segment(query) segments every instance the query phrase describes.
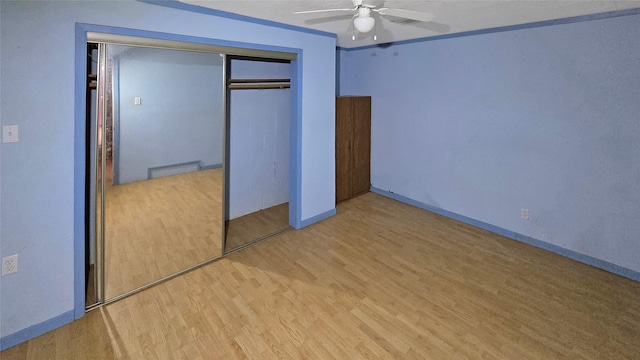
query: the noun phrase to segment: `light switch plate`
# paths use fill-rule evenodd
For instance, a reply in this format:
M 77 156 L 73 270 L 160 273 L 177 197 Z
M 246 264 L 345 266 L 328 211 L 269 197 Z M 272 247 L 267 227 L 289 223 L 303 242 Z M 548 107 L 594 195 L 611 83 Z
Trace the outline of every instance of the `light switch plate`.
M 18 132 L 18 125 L 4 125 L 6 126 L 2 126 L 2 142 L 5 143 L 12 143 L 17 142 L 19 141 Z

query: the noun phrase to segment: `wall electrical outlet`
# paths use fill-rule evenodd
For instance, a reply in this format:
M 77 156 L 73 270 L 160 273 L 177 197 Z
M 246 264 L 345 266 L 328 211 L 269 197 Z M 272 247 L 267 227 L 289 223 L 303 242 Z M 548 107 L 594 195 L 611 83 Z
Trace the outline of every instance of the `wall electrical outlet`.
M 19 141 L 18 130 L 19 130 L 18 125 L 6 125 L 2 126 L 2 142 L 5 143 L 12 143 L 17 142 Z
M 13 255 L 2 258 L 2 276 L 4 276 L 18 271 L 18 255 L 16 254 L 17 255 Z
M 529 220 L 529 209 L 522 208 L 521 211 L 521 215 L 520 213 L 521 219 L 528 220 Z

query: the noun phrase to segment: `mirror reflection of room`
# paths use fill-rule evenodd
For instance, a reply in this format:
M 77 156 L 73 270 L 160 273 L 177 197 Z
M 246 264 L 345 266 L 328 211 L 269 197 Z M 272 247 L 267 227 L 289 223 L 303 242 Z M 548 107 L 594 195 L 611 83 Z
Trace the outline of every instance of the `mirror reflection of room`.
M 104 122 L 98 136 L 103 138 L 106 156 L 104 178 L 104 214 L 105 300 L 110 299 L 222 255 L 222 202 L 224 121 L 223 104 L 223 59 L 219 54 L 129 46 L 107 45 L 107 97 Z
M 229 193 L 225 251 L 229 252 L 265 238 L 289 229 L 289 164 L 291 100 L 291 93 L 288 87 L 269 86 L 279 79 L 288 81 L 290 74 L 290 62 L 284 62 L 234 59 L 230 61 L 229 72 L 231 79 L 248 84 L 253 82 L 255 86 L 247 85 L 229 91 L 229 140 L 228 189 Z
M 217 53 L 107 44 L 91 44 L 88 48 L 88 74 L 99 73 L 88 77 L 96 89 L 88 92 L 89 142 L 93 160 L 86 178 L 92 185 L 87 207 L 94 210 L 88 221 L 93 230 L 88 238 L 87 267 L 87 308 L 113 301 L 172 276 L 289 229 L 289 159 L 291 115 L 290 64 L 288 60 L 222 56 Z M 225 86 L 225 81 L 234 78 L 244 85 L 233 88 Z

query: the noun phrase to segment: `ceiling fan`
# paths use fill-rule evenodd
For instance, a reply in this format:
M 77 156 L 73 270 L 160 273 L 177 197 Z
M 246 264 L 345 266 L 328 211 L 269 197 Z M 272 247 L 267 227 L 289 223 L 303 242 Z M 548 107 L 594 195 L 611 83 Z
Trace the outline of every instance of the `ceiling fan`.
M 294 12 L 294 14 L 303 14 L 329 12 L 356 12 L 353 16 L 353 24 L 356 30 L 361 33 L 366 33 L 372 30 L 375 25 L 375 19 L 372 15 L 372 12 L 385 16 L 389 16 L 423 22 L 431 22 L 434 18 L 433 14 L 401 9 L 392 9 L 384 7 L 378 7 L 374 5 L 365 4 L 363 0 L 351 0 L 353 4 L 354 8 L 330 9 L 326 9 Z M 355 33 L 351 38 L 355 41 Z M 375 34 L 373 40 L 377 40 Z

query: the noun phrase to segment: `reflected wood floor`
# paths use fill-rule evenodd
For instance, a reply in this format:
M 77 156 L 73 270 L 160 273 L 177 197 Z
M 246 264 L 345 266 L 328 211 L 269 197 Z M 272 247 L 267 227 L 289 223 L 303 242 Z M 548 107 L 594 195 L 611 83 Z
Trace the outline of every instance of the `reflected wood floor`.
M 105 297 L 108 299 L 221 255 L 222 197 L 222 169 L 213 169 L 112 186 L 106 188 L 105 227 Z
M 84 318 L 1 353 L 4 359 L 427 359 L 640 359 L 640 284 L 536 248 L 370 193 L 338 204 L 337 215 L 304 229 L 283 233 L 189 273 L 87 314 Z

